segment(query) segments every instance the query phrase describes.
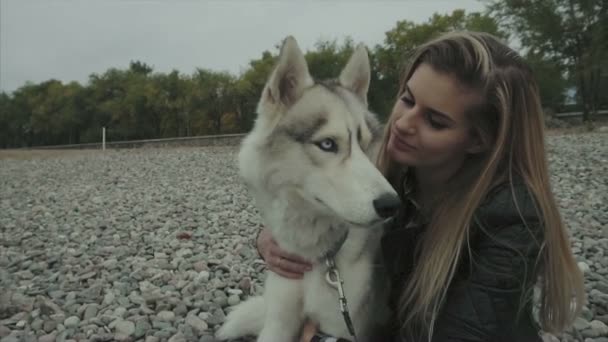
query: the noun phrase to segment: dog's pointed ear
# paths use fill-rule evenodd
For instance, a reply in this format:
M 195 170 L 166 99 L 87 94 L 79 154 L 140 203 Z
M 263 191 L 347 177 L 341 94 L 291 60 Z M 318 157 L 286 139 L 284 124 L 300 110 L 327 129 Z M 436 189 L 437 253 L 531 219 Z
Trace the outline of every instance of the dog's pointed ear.
M 296 41 L 292 36 L 288 36 L 284 41 L 282 45 L 276 66 L 265 86 L 263 95 L 261 100 L 265 105 L 269 105 L 273 108 L 272 112 L 281 111 L 292 106 L 302 95 L 305 89 L 315 84 L 309 72 L 306 60 Z
M 342 71 L 339 77 L 340 84 L 354 92 L 357 95 L 367 104 L 367 94 L 369 87 L 371 75 L 369 56 L 366 48 L 363 44 L 359 44 L 356 48 L 345 67 Z

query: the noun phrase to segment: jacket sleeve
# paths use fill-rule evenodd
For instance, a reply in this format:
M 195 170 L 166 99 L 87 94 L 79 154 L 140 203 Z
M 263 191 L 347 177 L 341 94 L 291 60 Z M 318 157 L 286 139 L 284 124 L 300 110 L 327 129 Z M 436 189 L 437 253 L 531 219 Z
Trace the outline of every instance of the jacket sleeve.
M 432 342 L 523 341 L 538 341 L 538 335 L 531 318 L 529 310 L 519 310 L 522 301 L 531 298 L 534 270 L 541 243 L 538 236 L 539 225 L 536 221 L 509 225 L 491 231 L 480 229 L 478 238 L 471 250 L 471 255 L 462 267 L 468 267 L 467 276 L 455 279 L 449 289 L 443 306 L 436 321 L 433 334 Z M 518 313 L 526 317 L 520 319 Z

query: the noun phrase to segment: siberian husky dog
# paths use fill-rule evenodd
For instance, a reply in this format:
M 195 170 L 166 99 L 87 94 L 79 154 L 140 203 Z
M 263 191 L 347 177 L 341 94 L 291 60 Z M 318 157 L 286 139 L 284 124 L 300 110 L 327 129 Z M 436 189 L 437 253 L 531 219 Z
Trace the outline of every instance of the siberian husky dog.
M 268 271 L 263 295 L 251 298 L 236 306 L 228 315 L 226 321 L 216 334 L 217 339 L 225 340 L 247 335 L 258 335 L 257 341 L 289 342 L 297 340 L 303 323 L 308 319 L 319 323 L 319 330 L 329 335 L 353 340 L 339 306 L 339 293 L 326 278 L 328 254 L 335 255 L 335 264 L 343 280 L 345 297 L 358 341 L 369 341 L 371 330 L 385 318 L 386 292 L 376 288 L 375 264 L 383 224 L 392 217 L 400 203 L 397 193 L 370 160 L 378 149 L 381 127 L 377 119 L 367 108 L 367 94 L 370 81 L 370 66 L 366 47 L 358 45 L 337 79 L 317 82 L 311 77 L 305 57 L 292 36 L 283 41 L 277 63 L 265 86 L 257 107 L 257 117 L 253 129 L 243 141 L 238 157 L 240 175 L 251 194 L 266 226 L 282 249 L 315 262 L 312 270 L 298 280 L 288 279 Z

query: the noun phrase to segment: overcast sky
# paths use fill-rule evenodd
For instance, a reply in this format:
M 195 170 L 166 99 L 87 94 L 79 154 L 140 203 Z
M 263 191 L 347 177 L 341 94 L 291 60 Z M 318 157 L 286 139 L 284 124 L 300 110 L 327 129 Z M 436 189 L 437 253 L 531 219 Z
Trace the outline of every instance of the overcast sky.
M 319 38 L 340 40 L 349 34 L 357 43 L 362 42 L 371 47 L 382 42 L 386 31 L 391 29 L 398 20 L 425 21 L 435 12 L 446 14 L 460 7 L 468 12 L 484 10 L 483 4 L 476 0 L 309 1 L 284 0 L 280 1 L 261 0 L 255 1 L 226 0 L 222 1 L 146 0 L 134 0 L 58 1 L 0 0 L 0 90 L 10 92 L 30 81 L 37 83 L 53 78 L 66 82 L 74 80 L 86 84 L 91 73 L 102 73 L 111 67 L 127 68 L 130 60 L 140 60 L 152 66 L 155 71 L 166 72 L 176 69 L 185 74 L 190 74 L 198 67 L 227 71 L 237 74 L 244 70 L 251 59 L 258 58 L 263 50 L 272 50 L 287 35 L 293 35 L 304 50 L 311 49 Z

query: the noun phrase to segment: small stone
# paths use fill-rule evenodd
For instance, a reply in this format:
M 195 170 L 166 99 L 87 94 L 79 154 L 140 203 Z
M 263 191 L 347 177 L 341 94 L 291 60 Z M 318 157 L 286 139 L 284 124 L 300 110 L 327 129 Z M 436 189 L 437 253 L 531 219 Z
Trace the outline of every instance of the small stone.
M 183 303 L 178 303 L 173 311 L 174 312 L 176 316 L 184 316 L 186 315 L 188 311 L 187 306 Z
M 199 340 L 199 342 L 217 342 L 217 341 L 214 336 L 210 335 L 203 335 Z
M 38 331 L 42 329 L 44 322 L 42 319 L 38 318 L 37 318 L 31 323 L 30 327 L 35 331 Z
M 584 335 L 590 337 L 594 337 L 607 336 L 608 334 L 608 326 L 602 322 L 597 320 L 595 320 L 590 322 L 590 324 L 589 328 L 584 330 L 583 333 Z
M 116 333 L 113 337 L 113 341 L 120 342 L 132 342 L 132 338 L 130 336 L 120 333 Z
M 43 329 L 45 332 L 50 333 L 57 328 L 57 322 L 53 320 L 48 320 L 44 322 Z
M 169 322 L 164 322 L 157 320 L 153 320 L 152 323 L 152 327 L 155 329 L 162 330 L 166 330 L 172 328 L 172 324 Z
M 182 258 L 187 258 L 191 256 L 192 256 L 193 253 L 191 249 L 187 248 L 183 249 L 181 249 L 176 252 L 176 256 Z
M 167 340 L 177 332 L 177 331 L 174 327 L 170 326 L 168 327 L 158 331 L 154 332 L 154 336 L 158 337 L 162 340 Z
M 155 336 L 148 336 L 145 338 L 145 342 L 160 342 L 160 338 L 159 338 Z
M 107 269 L 115 269 L 118 264 L 118 263 L 117 259 L 111 258 L 112 259 L 105 260 L 102 264 L 103 267 Z
M 214 303 L 218 306 L 223 308 L 227 306 L 228 306 L 228 301 L 226 297 L 217 297 L 213 298 L 213 303 Z
M 127 309 L 123 307 L 119 307 L 114 310 L 114 315 L 117 317 L 124 318 L 126 314 L 127 310 Z
M 59 342 L 67 342 L 68 336 L 71 335 L 72 331 L 68 329 L 66 330 L 59 331 L 59 333 L 57 336 L 56 341 Z
M 91 271 L 84 274 L 79 277 L 81 281 L 83 281 L 93 277 L 97 274 L 95 271 Z
M 173 322 L 175 319 L 175 313 L 171 311 L 160 311 L 156 316 L 159 321 L 164 322 Z
M 234 306 L 240 303 L 240 297 L 237 295 L 231 295 L 228 299 L 228 305 L 233 306 Z
M 168 342 L 187 342 L 187 340 L 183 333 L 179 332 L 178 332 L 175 334 L 170 338 L 169 338 Z
M 207 319 L 207 323 L 213 325 L 217 325 L 222 324 L 225 320 L 225 314 L 222 309 L 216 309 L 211 316 Z
M 596 285 L 596 289 L 603 293 L 608 294 L 608 281 L 599 281 Z M 607 259 L 608 261 L 608 258 L 606 258 Z
M 556 337 L 552 335 L 548 334 L 543 334 L 542 337 L 543 342 L 560 342 L 560 340 Z
M 583 308 L 581 314 L 581 315 L 585 320 L 590 321 L 595 317 L 592 316 L 594 316 L 593 312 L 587 306 L 583 306 Z
M 581 317 L 579 317 L 574 321 L 573 326 L 574 328 L 579 331 L 583 330 L 589 327 L 590 325 L 590 323 L 588 321 Z
M 1 324 L 0 325 L 0 338 L 6 337 L 6 336 L 10 335 L 11 331 L 9 328 Z
M 152 327 L 148 321 L 147 319 L 140 319 L 142 320 L 138 320 L 135 324 L 135 330 L 134 334 L 136 338 L 140 338 L 145 335 L 148 331 L 152 329 Z
M 229 289 L 227 290 L 228 294 L 234 295 L 238 295 L 236 296 L 243 294 L 243 291 L 239 289 Z
M 587 274 L 591 272 L 590 266 L 586 263 L 581 261 L 582 262 L 578 262 L 578 266 L 581 272 L 583 272 L 583 274 Z
M 125 336 L 130 336 L 135 334 L 135 325 L 133 322 L 129 321 L 121 320 L 115 324 L 115 331 L 120 334 L 127 335 Z
M 192 266 L 195 271 L 200 272 L 206 270 L 207 270 L 207 266 L 205 262 L 203 261 L 200 261 L 193 263 Z
M 0 342 L 21 342 L 19 337 L 20 336 L 11 334 L 12 335 L 9 335 L 0 339 Z
M 41 313 L 46 315 L 57 314 L 63 313 L 63 310 L 55 303 L 51 300 L 43 296 L 37 296 L 36 300 L 39 302 Z
M 185 322 L 195 330 L 199 335 L 201 334 L 208 329 L 208 327 L 207 323 L 198 317 L 193 315 L 188 315 L 186 318 Z
M 109 292 L 105 294 L 103 301 L 103 305 L 110 305 L 114 302 L 115 298 L 115 297 L 114 293 L 110 292 Z
M 239 289 L 241 289 L 242 290 L 244 294 L 249 295 L 251 294 L 251 278 L 247 277 L 243 277 L 239 282 Z
M 77 328 L 80 322 L 80 319 L 76 316 L 71 316 L 67 318 L 66 318 L 63 324 L 68 329 L 73 329 Z
M 210 277 L 210 273 L 207 271 L 200 271 L 199 273 L 194 279 L 195 284 L 203 284 L 208 282 Z
M 89 320 L 92 318 L 96 317 L 98 313 L 98 304 L 92 303 L 94 304 L 88 304 L 84 313 L 83 318 L 85 320 Z
M 56 340 L 56 334 L 52 333 L 51 334 L 47 334 L 43 335 L 38 338 L 38 342 L 55 342 Z
M 91 336 L 91 341 L 98 342 L 108 342 L 115 341 L 116 339 L 116 335 L 104 332 L 106 331 L 102 329 L 102 331 L 97 334 Z
M 65 292 L 60 290 L 55 290 L 57 291 L 53 291 L 49 292 L 49 296 L 54 299 L 59 299 L 65 296 Z

